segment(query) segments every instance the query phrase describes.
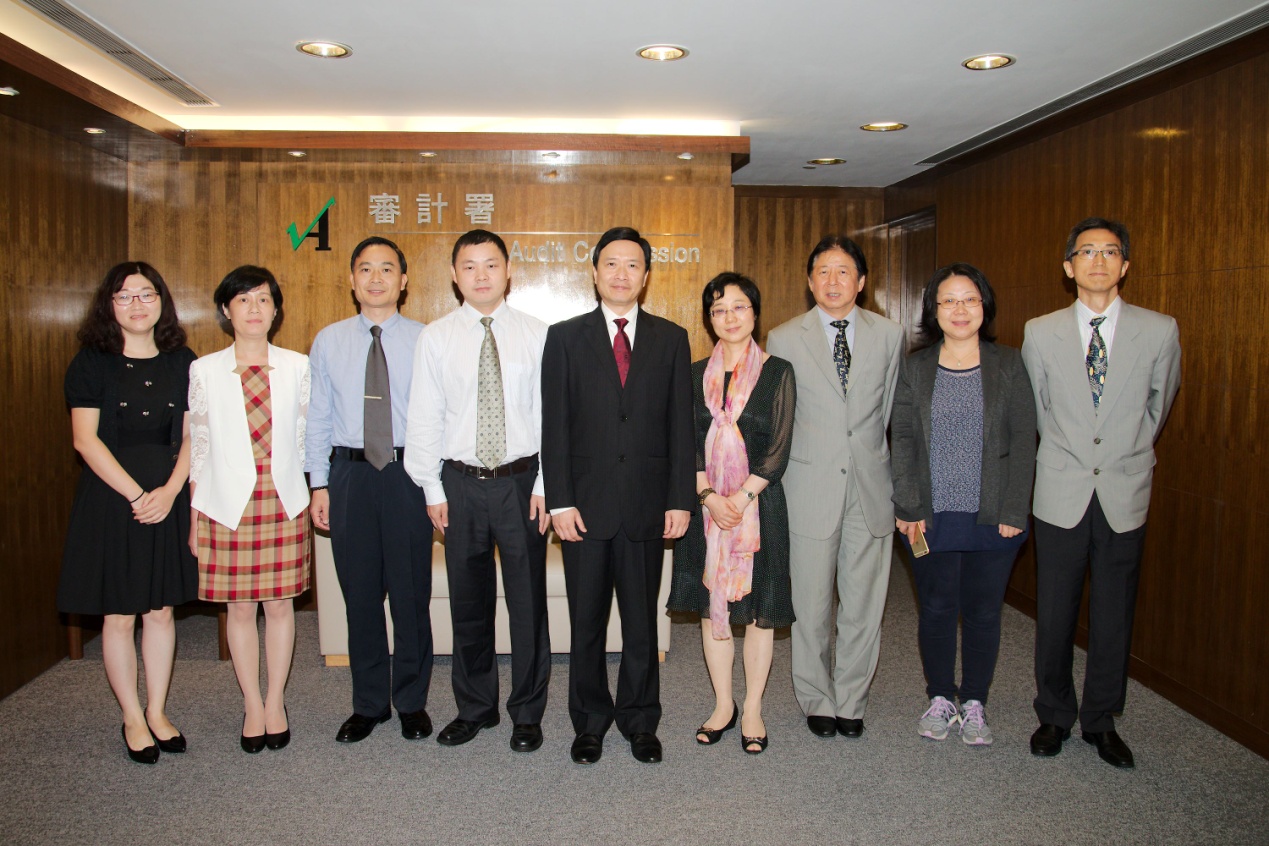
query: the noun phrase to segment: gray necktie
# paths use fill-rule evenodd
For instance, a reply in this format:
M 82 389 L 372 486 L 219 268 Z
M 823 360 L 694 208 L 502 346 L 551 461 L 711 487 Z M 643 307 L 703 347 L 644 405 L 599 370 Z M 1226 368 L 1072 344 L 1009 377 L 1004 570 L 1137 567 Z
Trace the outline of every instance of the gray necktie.
M 838 330 L 835 340 L 833 354 L 838 375 L 844 390 L 848 389 L 849 377 L 849 372 L 851 364 L 851 353 L 847 340 L 846 331 L 849 321 L 844 319 L 831 321 L 830 325 Z
M 484 329 L 484 337 L 479 354 L 478 367 L 478 390 L 476 458 L 488 468 L 499 467 L 506 454 L 506 442 L 503 386 L 497 344 L 491 329 L 492 317 L 487 316 L 480 318 Z
M 366 362 L 364 401 L 364 453 L 367 461 L 379 471 L 393 460 L 393 439 L 391 403 L 388 368 L 380 337 L 382 330 L 378 325 L 371 327 L 372 340 Z

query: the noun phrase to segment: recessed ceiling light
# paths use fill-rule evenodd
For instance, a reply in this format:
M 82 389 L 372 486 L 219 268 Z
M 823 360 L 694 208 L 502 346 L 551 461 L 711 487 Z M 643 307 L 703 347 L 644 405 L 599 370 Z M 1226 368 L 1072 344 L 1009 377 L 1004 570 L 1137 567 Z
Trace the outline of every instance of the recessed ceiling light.
M 1188 131 L 1179 128 L 1157 127 L 1143 129 L 1137 134 L 1141 137 L 1149 139 L 1168 139 L 1177 138 L 1186 135 Z
M 1003 54 L 984 54 L 964 60 L 961 64 L 969 70 L 988 70 L 1002 68 L 1013 64 L 1017 61 L 1014 57 Z
M 438 156 L 438 153 L 431 151 L 424 151 L 417 154 L 422 158 L 434 158 Z
M 298 159 L 299 158 L 303 158 L 307 156 L 307 153 L 303 151 L 293 150 L 292 151 L 288 151 L 288 155 Z
M 690 53 L 686 47 L 668 44 L 654 44 L 637 49 L 637 55 L 648 60 L 663 62 L 675 61 L 685 57 Z
M 830 157 L 812 159 L 807 162 L 808 165 L 838 165 L 846 163 L 845 159 Z
M 873 132 L 882 132 L 897 131 L 906 129 L 909 125 L 899 122 L 888 121 L 884 122 L 875 122 L 862 125 L 860 129 Z
M 691 152 L 684 152 L 677 155 L 677 159 L 688 161 L 692 160 L 694 157 Z
M 816 169 L 815 166 L 811 165 L 805 165 L 801 168 L 807 170 L 812 170 Z
M 542 157 L 550 159 L 556 159 L 560 157 L 560 153 L 552 151 L 542 153 Z
M 87 134 L 94 135 L 102 135 L 106 133 L 106 130 L 100 128 L 92 127 L 85 127 L 84 130 Z
M 0 95 L 9 96 L 17 96 L 20 92 L 15 88 L 8 86 L 4 87 L 0 87 Z
M 296 49 L 305 54 L 322 58 L 343 58 L 352 55 L 352 49 L 347 45 L 330 41 L 301 41 L 296 44 Z

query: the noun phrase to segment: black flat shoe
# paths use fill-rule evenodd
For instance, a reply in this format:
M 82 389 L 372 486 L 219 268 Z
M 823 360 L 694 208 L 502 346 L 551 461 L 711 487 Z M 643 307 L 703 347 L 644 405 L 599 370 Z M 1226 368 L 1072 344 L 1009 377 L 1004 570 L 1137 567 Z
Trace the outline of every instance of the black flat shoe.
M 509 747 L 515 752 L 527 753 L 535 751 L 543 744 L 543 735 L 540 724 L 529 724 L 514 724 Z
M 160 748 L 156 745 L 151 745 L 139 750 L 133 750 L 128 743 L 126 733 L 126 726 L 121 726 L 121 733 L 125 743 L 125 747 L 129 758 L 136 763 L 152 765 L 158 762 L 160 755 Z
M 249 736 L 242 734 L 240 738 L 240 744 L 243 751 L 249 754 L 256 754 L 262 751 L 266 745 L 266 735 L 262 734 L 257 736 Z M 244 726 L 245 724 L 245 714 L 244 716 Z
M 1082 732 L 1082 738 L 1088 743 L 1096 746 L 1100 758 L 1111 765 L 1121 769 L 1133 769 L 1135 764 L 1132 752 L 1127 745 L 1119 736 L 1114 729 L 1104 732 Z
M 431 735 L 433 728 L 432 721 L 424 708 L 418 711 L 407 713 L 399 713 L 402 737 L 409 740 L 417 740 L 424 739 Z
M 1069 731 L 1054 724 L 1041 724 L 1031 737 L 1030 742 L 1030 750 L 1032 755 L 1040 757 L 1053 757 L 1061 752 L 1063 743 L 1070 735 Z
M 726 725 L 719 729 L 711 729 L 704 725 L 697 730 L 696 737 L 697 743 L 703 745 L 713 745 L 719 742 L 725 733 L 735 727 L 738 715 L 738 705 L 733 700 L 733 713 Z
M 806 718 L 807 727 L 817 736 L 827 738 L 835 737 L 838 731 L 838 727 L 835 718 L 831 716 L 809 715 Z
M 266 731 L 264 737 L 266 747 L 271 750 L 279 750 L 287 746 L 291 739 L 291 733 L 289 727 L 289 712 L 287 712 L 288 728 L 278 733 L 271 733 Z M 284 712 L 286 712 L 285 705 Z
M 147 726 L 156 742 L 158 747 L 163 753 L 176 754 L 185 753 L 187 750 L 187 742 L 184 736 L 179 732 L 173 737 L 166 739 L 158 738 L 154 732 L 153 728 L 149 726 L 147 720 Z
M 385 722 L 390 718 L 392 711 L 388 710 L 379 716 L 367 716 L 355 713 L 342 724 L 336 735 L 336 741 L 342 743 L 354 743 L 362 741 L 370 735 L 376 726 Z
M 437 736 L 437 742 L 442 745 L 451 746 L 456 746 L 464 744 L 474 739 L 482 729 L 495 727 L 500 723 L 500 717 L 495 716 L 482 721 L 476 721 L 457 718 L 450 722 Z
M 585 765 L 593 764 L 599 761 L 602 755 L 603 747 L 603 737 L 592 734 L 579 734 L 575 738 L 570 751 L 571 758 L 574 763 Z
M 662 762 L 662 746 L 655 733 L 645 732 L 633 733 L 629 738 L 632 754 L 635 759 L 642 763 L 656 764 Z
M 753 755 L 760 754 L 767 748 L 768 743 L 768 739 L 767 735 L 750 737 L 742 734 L 741 739 L 743 749 L 745 753 Z M 755 745 L 759 748 L 753 749 L 749 748 Z
M 864 727 L 862 719 L 836 717 L 835 722 L 838 733 L 845 737 L 852 738 L 857 738 L 861 737 Z

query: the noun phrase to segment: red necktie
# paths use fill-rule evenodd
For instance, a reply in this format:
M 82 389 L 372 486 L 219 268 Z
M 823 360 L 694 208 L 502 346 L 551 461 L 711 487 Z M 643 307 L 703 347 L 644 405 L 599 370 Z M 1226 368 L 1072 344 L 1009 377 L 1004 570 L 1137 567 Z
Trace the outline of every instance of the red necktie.
M 621 382 L 624 388 L 630 365 L 631 351 L 629 339 L 625 332 L 625 327 L 629 321 L 625 318 L 618 318 L 613 321 L 617 327 L 617 331 L 614 337 L 613 346 L 614 354 Z

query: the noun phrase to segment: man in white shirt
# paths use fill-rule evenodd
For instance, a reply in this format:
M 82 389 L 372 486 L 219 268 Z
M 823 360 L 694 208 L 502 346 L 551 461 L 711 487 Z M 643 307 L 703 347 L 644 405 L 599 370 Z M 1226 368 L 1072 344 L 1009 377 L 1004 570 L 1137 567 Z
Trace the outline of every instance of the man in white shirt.
M 405 469 L 424 492 L 432 525 L 443 532 L 453 628 L 453 687 L 459 715 L 438 734 L 438 743 L 454 747 L 474 739 L 481 729 L 499 724 L 498 668 L 494 636 L 496 597 L 495 543 L 498 549 L 512 642 L 512 684 L 507 707 L 514 726 L 509 744 L 515 752 L 531 752 L 542 746 L 541 720 L 546 704 L 551 658 L 546 611 L 545 534 L 549 524 L 538 461 L 541 439 L 541 363 L 547 325 L 505 304 L 510 279 L 507 246 L 497 234 L 477 228 L 461 236 L 453 246 L 451 274 L 463 302 L 459 308 L 425 328 L 416 346 L 406 439 Z

